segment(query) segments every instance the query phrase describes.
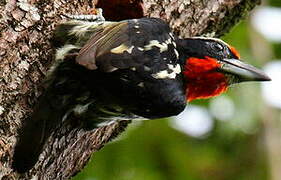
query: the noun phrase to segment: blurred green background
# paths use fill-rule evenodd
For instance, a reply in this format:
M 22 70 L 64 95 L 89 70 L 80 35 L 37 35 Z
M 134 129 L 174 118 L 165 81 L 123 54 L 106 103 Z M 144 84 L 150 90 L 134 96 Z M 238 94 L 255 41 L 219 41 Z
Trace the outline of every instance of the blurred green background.
M 271 103 L 270 98 L 276 101 L 279 97 L 270 97 L 266 101 L 266 90 L 261 91 L 261 83 L 245 83 L 231 88 L 224 95 L 208 100 L 198 100 L 189 104 L 181 119 L 165 119 L 133 122 L 122 135 L 95 154 L 84 170 L 72 179 L 75 180 L 227 180 L 281 180 L 281 143 L 280 106 Z M 231 32 L 222 38 L 237 49 L 244 60 L 258 67 L 262 67 L 266 64 L 281 57 L 281 40 L 267 38 L 266 33 L 262 33 L 255 23 L 265 26 L 268 24 L 257 18 L 258 11 L 267 7 L 281 7 L 281 0 L 268 1 L 251 13 L 251 16 L 241 22 L 233 28 Z M 281 18 L 275 22 L 279 25 L 281 35 Z M 269 85 L 263 82 L 264 87 Z M 262 13 L 261 17 L 265 17 Z

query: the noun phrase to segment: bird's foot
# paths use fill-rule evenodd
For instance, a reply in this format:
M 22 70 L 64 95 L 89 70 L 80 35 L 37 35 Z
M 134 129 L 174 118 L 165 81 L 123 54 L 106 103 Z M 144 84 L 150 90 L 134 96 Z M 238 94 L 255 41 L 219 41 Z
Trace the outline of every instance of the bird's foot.
M 79 13 L 79 15 L 65 14 L 64 16 L 71 19 L 79 20 L 90 21 L 90 22 L 97 21 L 105 21 L 105 19 L 102 14 L 102 9 L 100 8 L 96 8 L 98 9 L 91 9 L 89 13 L 89 14 L 84 15 L 80 15 Z

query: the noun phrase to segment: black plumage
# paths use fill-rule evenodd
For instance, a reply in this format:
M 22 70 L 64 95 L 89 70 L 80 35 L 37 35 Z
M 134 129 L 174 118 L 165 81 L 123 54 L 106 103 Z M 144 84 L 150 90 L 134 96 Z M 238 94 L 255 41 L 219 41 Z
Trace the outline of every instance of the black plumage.
M 25 122 L 20 132 L 14 155 L 13 168 L 19 172 L 25 172 L 34 166 L 40 154 L 47 139 L 56 128 L 63 122 L 73 119 L 81 122 L 87 130 L 105 125 L 113 121 L 146 118 L 151 119 L 167 117 L 179 114 L 186 107 L 186 99 L 190 100 L 211 97 L 218 95 L 226 90 L 228 86 L 234 83 L 246 81 L 260 81 L 271 80 L 263 72 L 239 60 L 239 55 L 235 49 L 218 39 L 198 37 L 183 39 L 179 39 L 173 35 L 168 25 L 162 20 L 155 18 L 143 18 L 116 22 L 98 21 L 94 22 L 80 21 L 70 21 L 59 25 L 54 33 L 53 44 L 57 49 L 56 60 L 45 81 L 46 87 L 36 106 L 32 115 Z
M 143 18 L 143 19 L 114 22 L 92 22 L 72 21 L 59 25 L 54 36 L 54 44 L 58 50 L 55 64 L 46 79 L 46 88 L 31 116 L 25 123 L 21 131 L 15 150 L 13 166 L 18 172 L 24 172 L 31 168 L 36 162 L 48 137 L 60 123 L 74 117 L 86 124 L 88 129 L 94 128 L 113 120 L 133 119 L 142 117 L 152 119 L 173 116 L 181 112 L 186 104 L 185 91 L 174 37 L 166 23 L 159 19 L 151 18 Z

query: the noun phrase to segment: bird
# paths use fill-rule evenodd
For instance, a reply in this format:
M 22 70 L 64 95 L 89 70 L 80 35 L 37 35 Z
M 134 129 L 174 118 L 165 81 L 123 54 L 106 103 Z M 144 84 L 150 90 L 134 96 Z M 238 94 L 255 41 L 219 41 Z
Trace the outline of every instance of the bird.
M 115 22 L 107 21 L 71 20 L 58 25 L 52 39 L 53 45 L 56 49 L 55 62 L 49 71 L 45 81 L 45 90 L 40 97 L 32 115 L 26 120 L 19 134 L 14 153 L 12 166 L 17 172 L 24 173 L 34 166 L 49 136 L 62 123 L 74 117 L 85 124 L 85 129 L 94 129 L 120 120 L 153 119 L 168 117 L 177 115 L 184 110 L 188 102 L 197 99 L 214 97 L 226 91 L 228 87 L 234 84 L 247 81 L 267 81 L 271 79 L 260 70 L 240 60 L 239 53 L 231 46 L 219 39 L 203 37 L 193 37 L 181 39 L 174 34 L 167 23 L 158 18 L 144 18 L 132 19 Z

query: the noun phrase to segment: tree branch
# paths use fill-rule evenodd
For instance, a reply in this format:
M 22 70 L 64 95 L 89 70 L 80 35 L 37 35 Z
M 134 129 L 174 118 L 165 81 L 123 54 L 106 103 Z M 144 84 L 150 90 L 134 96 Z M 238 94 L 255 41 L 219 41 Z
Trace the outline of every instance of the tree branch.
M 19 0 L 11 0 L 7 1 L 0 1 L 1 18 L 0 23 L 1 34 L 0 45 L 0 116 L 0 178 L 7 179 L 28 179 L 34 176 L 40 179 L 68 179 L 80 171 L 87 162 L 92 154 L 102 148 L 105 144 L 124 130 L 128 123 L 125 121 L 90 131 L 83 130 L 78 123 L 74 121 L 68 124 L 64 124 L 53 133 L 45 147 L 45 149 L 35 167 L 28 173 L 19 175 L 11 169 L 11 162 L 18 129 L 21 127 L 23 121 L 30 115 L 37 100 L 43 89 L 41 83 L 45 76 L 46 72 L 52 63 L 54 51 L 50 44 L 50 40 L 53 31 L 56 24 L 62 20 L 62 14 L 84 14 L 96 5 L 103 8 L 108 20 L 116 18 L 117 19 L 137 18 L 142 16 L 159 17 L 167 21 L 170 25 L 175 33 L 183 37 L 199 35 L 216 36 L 220 36 L 225 33 L 249 11 L 257 4 L 261 2 L 258 0 L 145 0 L 142 2 L 138 0 L 131 1 L 125 0 L 82 1 L 75 0 L 67 2 L 64 0 L 45 1 Z M 116 9 L 123 10 L 118 12 L 114 12 Z

